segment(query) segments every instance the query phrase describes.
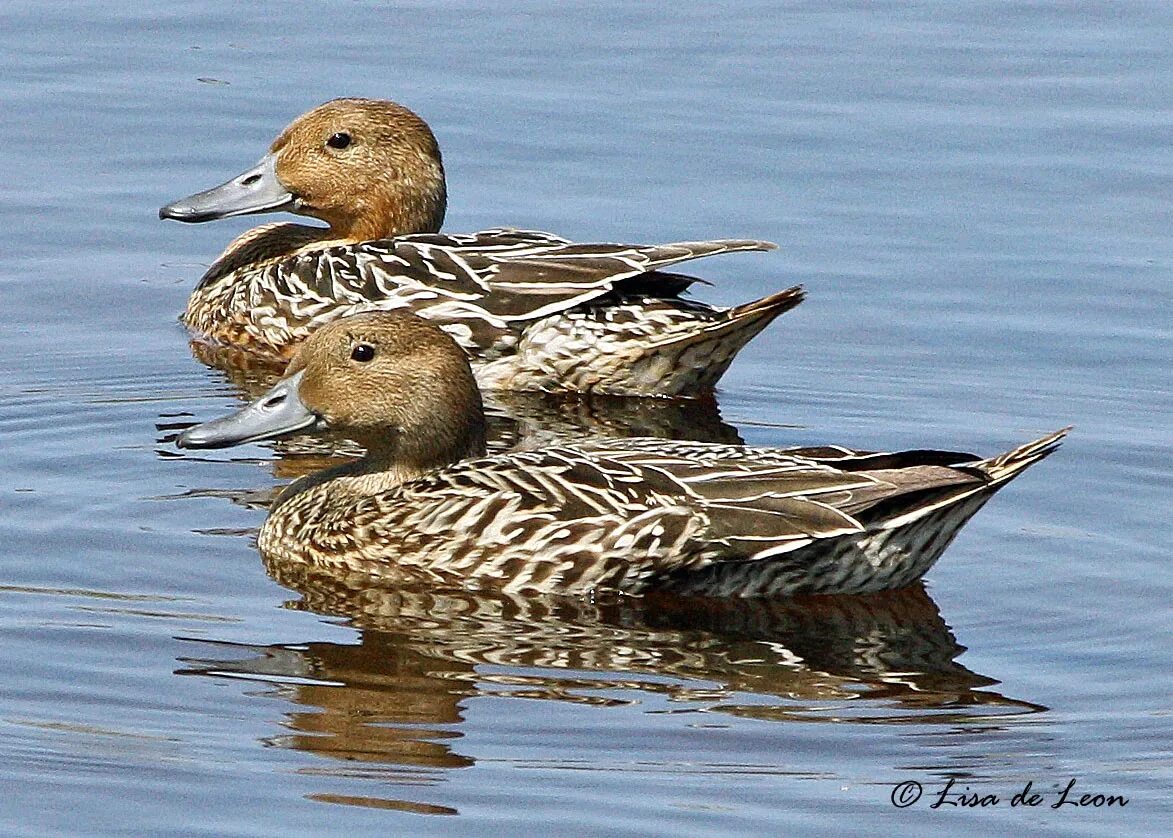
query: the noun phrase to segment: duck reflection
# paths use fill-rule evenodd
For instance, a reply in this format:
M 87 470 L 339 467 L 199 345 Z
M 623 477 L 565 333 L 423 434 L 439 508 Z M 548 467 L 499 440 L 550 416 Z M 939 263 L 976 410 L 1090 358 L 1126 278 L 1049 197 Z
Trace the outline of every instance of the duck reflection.
M 514 391 L 484 392 L 488 446 L 491 451 L 539 448 L 562 442 L 637 436 L 737 444 L 745 443 L 736 428 L 722 420 L 717 402 L 712 396 L 696 399 L 677 399 L 581 395 Z M 244 402 L 264 394 L 282 375 L 285 365 L 236 348 L 191 341 L 192 354 L 203 363 L 222 372 Z M 304 436 L 281 442 L 278 447 L 287 460 L 280 476 L 298 477 L 327 465 L 337 464 L 336 456 L 360 457 L 363 450 L 340 434 Z M 187 425 L 169 421 L 160 423 L 160 430 L 180 430 Z
M 182 658 L 181 674 L 241 678 L 274 684 L 277 692 L 300 708 L 287 715 L 288 734 L 272 743 L 351 763 L 379 763 L 408 781 L 436 780 L 448 770 L 474 763 L 458 746 L 466 710 L 481 697 L 523 698 L 604 706 L 637 705 L 654 693 L 669 700 L 678 712 L 724 713 L 765 719 L 827 723 L 955 723 L 1042 711 L 1048 709 L 985 689 L 998 682 L 967 669 L 955 660 L 963 651 L 922 585 L 878 595 L 726 600 L 660 595 L 603 600 L 377 587 L 365 576 L 326 575 L 270 562 L 266 568 L 275 579 L 301 596 L 286 607 L 344 619 L 360 632 L 356 643 L 314 642 L 259 646 L 199 641 L 204 651 Z

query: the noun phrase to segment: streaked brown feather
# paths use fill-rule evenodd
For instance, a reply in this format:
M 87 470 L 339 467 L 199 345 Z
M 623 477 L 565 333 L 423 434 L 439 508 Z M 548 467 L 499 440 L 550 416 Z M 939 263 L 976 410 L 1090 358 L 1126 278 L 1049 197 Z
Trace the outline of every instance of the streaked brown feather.
M 562 447 L 468 460 L 362 497 L 341 496 L 329 480 L 302 491 L 295 485 L 266 522 L 259 543 L 272 556 L 374 575 L 402 573 L 406 569 L 462 584 L 477 579 L 512 590 L 580 592 L 604 586 L 636 593 L 657 587 L 732 595 L 875 591 L 910 583 L 929 568 L 960 527 L 1009 477 L 1053 451 L 1064 431 L 988 460 L 933 451 L 873 454 L 826 448 L 785 450 L 641 439 Z M 827 461 L 844 460 L 906 461 L 906 467 L 841 472 Z M 935 464 L 961 456 L 955 468 Z M 908 521 L 894 529 L 889 522 L 898 517 Z

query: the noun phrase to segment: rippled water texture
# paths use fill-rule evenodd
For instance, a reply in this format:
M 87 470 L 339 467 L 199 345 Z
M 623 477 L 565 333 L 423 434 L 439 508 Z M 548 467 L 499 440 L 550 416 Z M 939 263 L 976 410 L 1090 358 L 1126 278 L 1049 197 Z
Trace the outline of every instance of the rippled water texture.
M 1119 835 L 1170 832 L 1170 528 L 1173 11 L 1165 3 L 735 4 L 481 4 L 187 3 L 183 5 L 13 3 L 0 10 L 0 290 L 0 632 L 0 831 L 13 835 L 106 834 L 750 834 L 927 832 Z M 453 232 L 506 224 L 550 230 L 579 240 L 661 241 L 727 236 L 773 239 L 780 250 L 698 261 L 702 299 L 731 305 L 801 281 L 811 296 L 751 344 L 724 379 L 718 413 L 520 403 L 498 426 L 500 443 L 583 422 L 779 445 L 835 442 L 863 448 L 941 447 L 990 454 L 1070 423 L 1077 427 L 1061 451 L 1005 489 L 973 520 L 920 587 L 883 596 L 766 602 L 516 599 L 372 586 L 263 564 L 251 540 L 274 486 L 329 459 L 331 447 L 252 446 L 229 452 L 180 454 L 169 442 L 177 427 L 227 411 L 261 377 L 224 375 L 194 358 L 177 317 L 196 278 L 248 218 L 195 227 L 156 221 L 157 206 L 243 170 L 292 116 L 338 94 L 397 98 L 432 122 L 446 155 Z M 1049 808 L 1072 778 L 1081 792 L 1125 795 L 1126 808 Z M 956 790 L 1002 798 L 983 810 L 928 806 L 950 777 Z M 925 796 L 903 810 L 891 804 L 895 783 L 917 780 Z M 1048 797 L 1038 808 L 1008 806 L 1028 780 Z

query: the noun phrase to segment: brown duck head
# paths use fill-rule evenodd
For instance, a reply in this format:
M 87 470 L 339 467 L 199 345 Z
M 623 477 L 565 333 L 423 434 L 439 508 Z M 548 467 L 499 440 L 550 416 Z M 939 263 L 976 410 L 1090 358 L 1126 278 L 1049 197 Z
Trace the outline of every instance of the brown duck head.
M 360 313 L 325 325 L 310 336 L 290 362 L 284 378 L 262 396 L 234 414 L 187 429 L 177 440 L 177 446 L 192 448 L 221 448 L 316 428 L 339 429 L 365 446 L 373 459 L 386 462 L 404 474 L 421 473 L 485 452 L 484 416 L 480 394 L 465 353 L 445 332 L 424 319 L 405 311 Z
M 257 165 L 221 185 L 172 202 L 159 210 L 159 217 L 194 223 L 247 214 L 286 211 L 321 219 L 329 225 L 333 239 L 356 242 L 412 233 L 439 231 L 446 211 L 446 187 L 440 149 L 427 123 L 407 108 L 390 101 L 349 98 L 332 100 L 297 118 L 283 131 Z

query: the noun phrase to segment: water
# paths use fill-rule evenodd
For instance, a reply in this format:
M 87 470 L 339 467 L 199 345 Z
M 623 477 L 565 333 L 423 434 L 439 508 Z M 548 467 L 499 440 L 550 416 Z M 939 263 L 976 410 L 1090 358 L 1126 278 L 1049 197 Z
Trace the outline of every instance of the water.
M 0 15 L 1 145 L 0 540 L 0 823 L 5 834 L 550 833 L 927 832 L 1161 833 L 1170 829 L 1170 330 L 1173 13 L 1163 4 L 676 4 L 672 12 L 612 3 L 541 5 L 288 3 L 242 12 L 237 4 L 206 2 L 161 11 L 125 4 L 8 3 Z M 238 385 L 193 359 L 176 317 L 201 270 L 247 219 L 189 228 L 154 220 L 158 205 L 243 170 L 292 116 L 335 95 L 394 97 L 421 112 L 439 134 L 450 178 L 450 231 L 513 223 L 587 240 L 663 241 L 720 236 L 770 238 L 781 250 L 698 262 L 703 299 L 730 305 L 802 281 L 811 298 L 752 343 L 723 380 L 720 429 L 754 443 L 959 448 L 990 454 L 1072 422 L 1077 428 L 1060 452 L 1016 481 L 973 520 L 919 589 L 879 597 L 772 603 L 522 601 L 371 588 L 263 565 L 251 542 L 271 487 L 312 464 L 281 446 L 182 455 L 167 442 L 174 428 L 236 405 Z M 1126 795 L 1127 807 L 1049 809 L 1071 778 L 1080 792 Z M 947 780 L 1003 802 L 982 809 L 928 808 Z M 893 785 L 916 779 L 926 795 L 906 810 L 892 807 Z M 1029 781 L 1048 795 L 1042 807 L 1009 807 L 1009 798 Z

